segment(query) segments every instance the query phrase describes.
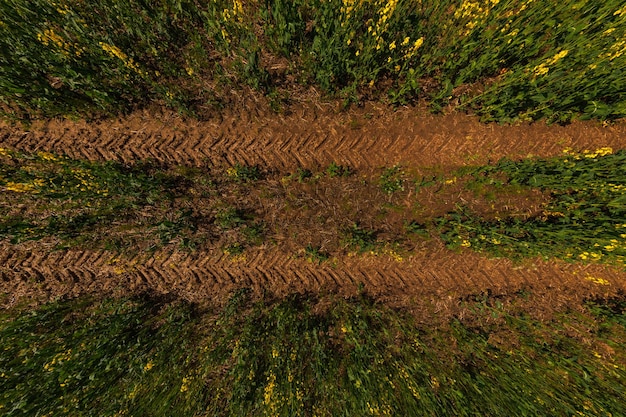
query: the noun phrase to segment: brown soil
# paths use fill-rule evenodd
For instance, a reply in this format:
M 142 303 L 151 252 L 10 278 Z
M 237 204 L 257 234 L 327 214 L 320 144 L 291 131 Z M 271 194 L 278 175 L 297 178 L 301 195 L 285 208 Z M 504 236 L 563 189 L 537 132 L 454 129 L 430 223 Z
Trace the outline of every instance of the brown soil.
M 169 111 L 147 110 L 116 119 L 93 122 L 60 120 L 37 121 L 28 129 L 12 127 L 0 121 L 0 145 L 23 150 L 43 150 L 66 154 L 71 157 L 95 160 L 116 160 L 130 163 L 142 159 L 152 158 L 169 164 L 222 166 L 243 163 L 278 169 L 311 168 L 335 162 L 358 169 L 399 164 L 426 167 L 480 164 L 506 157 L 545 156 L 559 154 L 566 147 L 582 150 L 603 146 L 622 148 L 626 141 L 626 122 L 603 128 L 598 122 L 575 122 L 567 126 L 547 125 L 539 123 L 510 126 L 480 123 L 476 117 L 459 113 L 432 115 L 422 108 L 402 108 L 395 110 L 381 105 L 371 104 L 341 112 L 334 111 L 335 106 L 315 103 L 293 106 L 287 114 L 275 114 L 262 105 L 243 106 L 237 110 L 227 110 L 208 121 L 189 120 Z
M 222 301 L 235 288 L 250 287 L 258 296 L 281 296 L 294 292 L 338 293 L 349 297 L 362 290 L 389 304 L 436 312 L 447 310 L 468 298 L 485 293 L 493 297 L 509 297 L 526 290 L 536 295 L 537 311 L 566 308 L 592 296 L 611 296 L 626 290 L 626 273 L 605 266 L 570 264 L 532 260 L 520 266 L 503 259 L 489 259 L 466 249 L 456 254 L 434 240 L 412 241 L 411 254 L 400 261 L 388 254 L 353 256 L 328 242 L 338 242 L 340 229 L 357 220 L 392 237 L 406 216 L 386 216 L 383 224 L 376 223 L 378 209 L 386 202 L 390 211 L 411 212 L 418 218 L 442 215 L 460 200 L 483 215 L 530 215 L 540 210 L 544 195 L 501 196 L 490 206 L 455 182 L 444 190 L 424 189 L 416 196 L 407 191 L 389 197 L 375 187 L 356 190 L 358 178 L 285 186 L 278 177 L 270 177 L 248 196 L 241 190 L 220 196 L 223 203 L 244 202 L 271 230 L 272 241 L 246 251 L 244 259 L 235 260 L 223 254 L 219 241 L 191 253 L 167 249 L 151 255 L 119 255 L 109 251 L 79 249 L 52 251 L 49 243 L 0 244 L 0 293 L 6 295 L 1 301 L 4 308 L 21 302 L 34 303 L 86 294 L 117 295 L 149 291 L 161 294 L 175 294 L 194 301 Z M 626 123 L 603 127 L 598 124 L 577 122 L 567 126 L 547 126 L 541 123 L 506 126 L 480 124 L 475 117 L 454 113 L 437 117 L 417 108 L 392 109 L 372 104 L 338 113 L 330 105 L 310 104 L 291 109 L 290 113 L 277 115 L 260 106 L 227 112 L 208 121 L 188 120 L 167 111 L 143 111 L 117 119 L 94 122 L 58 120 L 36 122 L 28 129 L 0 123 L 0 146 L 25 151 L 47 150 L 78 158 L 132 162 L 149 157 L 169 165 L 207 166 L 221 170 L 236 163 L 259 164 L 266 172 L 285 172 L 304 167 L 318 170 L 333 162 L 355 168 L 358 175 L 372 176 L 382 168 L 400 164 L 418 174 L 447 173 L 454 167 L 483 164 L 503 157 L 548 156 L 560 154 L 565 146 L 580 150 L 609 146 L 618 149 L 626 147 Z M 309 243 L 338 256 L 320 265 L 306 261 L 300 251 Z M 590 278 L 606 279 L 607 285 L 596 284 Z M 418 209 L 411 203 L 416 197 L 422 203 Z
M 452 252 L 433 242 L 415 255 L 400 262 L 385 256 L 370 256 L 346 257 L 331 264 L 318 265 L 271 248 L 247 250 L 245 260 L 234 261 L 219 251 L 188 254 L 175 251 L 162 251 L 150 256 L 129 257 L 106 251 L 74 250 L 54 251 L 39 242 L 19 245 L 3 244 L 0 248 L 0 291 L 7 295 L 2 303 L 5 308 L 20 303 L 37 304 L 44 301 L 89 294 L 119 296 L 147 292 L 180 296 L 198 302 L 223 303 L 232 291 L 239 288 L 251 288 L 256 296 L 282 296 L 293 293 L 337 293 L 343 296 L 354 296 L 364 289 L 366 293 L 390 305 L 415 309 L 428 309 L 430 314 L 443 313 L 455 308 L 464 300 L 483 295 L 506 299 L 522 292 L 531 293 L 540 315 L 581 303 L 585 298 L 613 296 L 626 289 L 625 273 L 604 266 L 571 264 L 534 260 L 520 266 L 504 259 L 489 259 L 467 250 L 458 253 Z M 589 278 L 603 278 L 608 284 L 596 284 Z

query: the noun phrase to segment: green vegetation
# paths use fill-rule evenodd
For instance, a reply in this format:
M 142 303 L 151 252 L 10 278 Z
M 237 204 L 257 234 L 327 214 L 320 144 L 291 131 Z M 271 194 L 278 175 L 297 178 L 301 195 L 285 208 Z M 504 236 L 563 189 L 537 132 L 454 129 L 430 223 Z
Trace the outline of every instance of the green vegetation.
M 404 190 L 404 181 L 402 177 L 403 173 L 401 167 L 397 166 L 385 169 L 381 175 L 379 183 L 381 190 L 387 194 L 391 194 L 395 192 Z
M 325 172 L 327 176 L 331 178 L 340 177 L 347 177 L 351 175 L 353 173 L 350 167 L 345 166 L 336 164 L 337 163 L 333 162 L 326 168 Z
M 161 0 L 150 2 L 90 1 L 5 0 L 0 3 L 0 101 L 7 116 L 22 119 L 34 116 L 110 114 L 155 101 L 191 113 L 229 104 L 231 88 L 252 87 L 267 95 L 276 110 L 301 86 L 315 84 L 328 94 L 344 98 L 346 102 L 372 98 L 401 104 L 425 97 L 436 111 L 449 104 L 474 111 L 488 120 L 544 119 L 563 123 L 574 118 L 616 119 L 626 115 L 625 79 L 626 59 L 626 10 L 621 0 L 593 1 L 589 0 L 539 1 L 490 0 L 485 2 L 465 0 L 420 1 L 416 0 L 283 0 L 259 1 L 219 0 L 206 3 L 193 0 Z M 284 68 L 274 66 L 278 59 L 290 61 Z
M 441 319 L 437 326 L 420 326 L 409 316 L 375 304 L 365 298 L 320 300 L 321 309 L 315 309 L 317 300 L 298 296 L 274 303 L 253 302 L 241 291 L 222 310 L 204 309 L 182 302 L 141 298 L 122 300 L 77 300 L 54 303 L 29 312 L 3 313 L 0 323 L 0 409 L 5 416 L 40 415 L 92 415 L 96 408 L 101 415 L 233 415 L 335 416 L 374 415 L 448 416 L 577 415 L 613 416 L 626 414 L 623 392 L 626 368 L 624 300 L 599 300 L 577 313 L 564 314 L 544 323 L 531 318 L 510 304 L 504 305 L 487 297 L 465 302 L 464 318 Z
M 496 255 L 516 258 L 532 256 L 554 257 L 571 260 L 613 263 L 624 267 L 626 259 L 626 178 L 624 171 L 626 152 L 620 151 L 613 154 L 609 147 L 587 152 L 578 154 L 568 150 L 564 156 L 548 159 L 529 159 L 518 161 L 504 160 L 495 165 L 478 168 L 474 173 L 475 181 L 496 183 L 492 178 L 505 174 L 506 184 L 537 188 L 550 193 L 550 199 L 540 213 L 524 218 L 483 219 L 466 210 L 453 213 L 439 220 L 443 238 L 452 245 L 461 245 L 488 251 Z
M 76 244 L 90 239 L 103 232 L 108 233 L 113 223 L 123 221 L 137 226 L 152 227 L 165 243 L 181 231 L 195 228 L 191 212 L 184 210 L 177 213 L 163 213 L 163 217 L 147 224 L 137 216 L 138 212 L 154 207 L 165 207 L 170 201 L 181 196 L 190 184 L 184 177 L 170 173 L 150 162 L 140 162 L 131 166 L 112 162 L 96 163 L 77 160 L 42 152 L 32 155 L 0 149 L 0 183 L 9 194 L 3 199 L 0 221 L 0 236 L 15 243 L 25 240 L 40 239 L 47 236 L 56 236 L 67 244 Z M 37 216 L 24 217 L 24 213 L 16 212 L 14 208 L 25 204 L 31 206 L 31 210 L 38 212 Z
M 256 214 L 260 208 L 242 198 L 258 185 L 249 181 L 261 181 L 259 167 L 234 165 L 221 180 L 206 171 L 182 168 L 168 169 L 149 162 L 142 162 L 132 165 L 80 161 L 44 152 L 29 154 L 0 149 L 0 186 L 6 191 L 0 203 L 0 237 L 14 243 L 51 237 L 57 238 L 57 247 L 93 246 L 116 250 L 133 247 L 150 251 L 173 243 L 190 251 L 214 235 L 226 239 L 219 246 L 238 256 L 240 250 L 266 242 L 280 222 L 267 226 L 265 218 Z M 457 201 L 456 209 L 445 214 L 417 217 L 413 209 L 388 203 L 382 204 L 378 212 L 369 207 L 369 228 L 356 223 L 339 226 L 338 235 L 327 253 L 316 253 L 314 246 L 306 249 L 306 258 L 316 262 L 324 262 L 334 251 L 377 252 L 385 253 L 384 246 L 392 243 L 402 253 L 406 248 L 401 245 L 412 237 L 439 237 L 451 247 L 464 247 L 514 259 L 530 257 L 559 258 L 570 261 L 610 263 L 622 267 L 626 265 L 626 178 L 622 169 L 626 164 L 626 151 L 613 152 L 608 147 L 577 153 L 567 149 L 563 156 L 546 159 L 503 160 L 491 165 L 464 168 L 454 173 L 454 180 L 439 178 L 424 178 L 415 182 L 418 189 L 433 187 L 435 195 L 456 182 L 473 192 L 475 199 L 491 206 L 501 194 L 512 193 L 522 201 L 525 192 L 542 191 L 541 205 L 529 211 L 496 216 L 474 211 Z M 335 176 L 352 171 L 338 166 L 326 181 L 351 181 L 352 187 L 379 187 L 392 198 L 408 199 L 404 185 L 411 182 L 409 174 L 397 167 L 391 167 L 367 180 L 359 178 L 341 179 Z M 281 179 L 281 185 L 296 205 L 310 197 L 300 191 L 302 181 L 321 180 L 324 174 L 301 169 Z M 379 239 L 380 231 L 387 227 L 386 218 L 401 216 L 403 226 L 392 235 Z M 419 208 L 420 198 L 418 193 L 409 204 Z M 222 196 L 227 194 L 234 195 L 227 202 Z
M 305 257 L 308 261 L 312 263 L 316 263 L 320 265 L 325 262 L 329 259 L 329 254 L 323 251 L 319 247 L 315 247 L 309 244 L 305 249 Z
M 377 234 L 375 230 L 364 228 L 355 222 L 352 226 L 343 231 L 343 245 L 349 250 L 353 250 L 362 253 L 373 251 L 378 245 L 376 237 Z
M 237 163 L 232 167 L 227 169 L 227 174 L 229 178 L 233 179 L 238 182 L 252 182 L 261 179 L 262 175 L 257 166 L 252 166 L 244 165 Z

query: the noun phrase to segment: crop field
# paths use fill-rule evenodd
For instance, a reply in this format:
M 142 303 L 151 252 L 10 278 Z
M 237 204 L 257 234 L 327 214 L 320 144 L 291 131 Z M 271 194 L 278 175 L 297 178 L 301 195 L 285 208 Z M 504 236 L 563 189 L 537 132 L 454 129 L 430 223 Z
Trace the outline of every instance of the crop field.
M 135 1 L 95 0 L 0 0 L 0 416 L 626 416 L 626 47 L 626 7 L 622 1 L 456 0 Z

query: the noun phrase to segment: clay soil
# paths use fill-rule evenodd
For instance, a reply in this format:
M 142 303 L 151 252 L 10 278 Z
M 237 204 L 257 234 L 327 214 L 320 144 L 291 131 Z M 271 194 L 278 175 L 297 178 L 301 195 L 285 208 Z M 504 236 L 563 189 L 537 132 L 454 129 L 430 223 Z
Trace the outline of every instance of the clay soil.
M 458 311 L 464 301 L 486 296 L 496 299 L 530 303 L 539 317 L 579 305 L 584 299 L 614 296 L 626 290 L 626 272 L 607 267 L 531 259 L 517 265 L 508 259 L 493 259 L 466 249 L 452 252 L 436 239 L 411 239 L 400 242 L 401 259 L 393 254 L 356 254 L 342 243 L 341 232 L 356 222 L 377 232 L 379 238 L 392 242 L 407 219 L 421 220 L 445 214 L 459 201 L 484 216 L 528 216 L 539 213 L 548 196 L 536 193 L 498 195 L 486 205 L 483 198 L 457 184 L 415 191 L 405 190 L 389 196 L 373 183 L 383 168 L 399 165 L 415 176 L 439 175 L 446 177 L 460 167 L 490 163 L 504 157 L 555 156 L 568 147 L 579 151 L 609 146 L 615 150 L 626 148 L 626 123 L 604 126 L 594 122 L 576 122 L 566 126 L 535 124 L 506 125 L 482 124 L 474 117 L 458 113 L 434 115 L 419 107 L 392 109 L 375 103 L 339 112 L 333 105 L 318 103 L 293 105 L 288 112 L 278 115 L 259 103 L 243 104 L 204 121 L 187 119 L 165 110 L 145 110 L 115 119 L 92 121 L 46 120 L 26 127 L 0 123 L 0 147 L 24 151 L 48 151 L 91 160 L 113 160 L 129 163 L 151 158 L 167 167 L 194 166 L 219 174 L 235 164 L 258 165 L 266 176 L 252 188 L 243 185 L 220 191 L 219 199 L 191 196 L 175 204 L 191 206 L 211 219 L 218 205 L 244 207 L 265 224 L 267 239 L 236 259 L 222 252 L 228 233 L 189 252 L 170 245 L 153 253 L 139 251 L 121 253 L 85 247 L 53 251 L 54 242 L 47 240 L 18 244 L 0 243 L 0 291 L 3 308 L 83 295 L 119 296 L 146 292 L 179 296 L 195 302 L 223 303 L 234 289 L 247 287 L 259 296 L 280 297 L 293 293 L 337 294 L 348 297 L 364 292 L 385 303 L 433 315 Z M 284 177 L 302 167 L 320 173 L 331 163 L 349 166 L 356 173 L 350 177 L 301 182 Z M 329 254 L 329 260 L 319 264 L 306 259 L 303 248 L 310 244 Z M 529 293 L 533 294 L 532 301 L 520 301 Z M 207 236 L 217 235 L 206 229 Z

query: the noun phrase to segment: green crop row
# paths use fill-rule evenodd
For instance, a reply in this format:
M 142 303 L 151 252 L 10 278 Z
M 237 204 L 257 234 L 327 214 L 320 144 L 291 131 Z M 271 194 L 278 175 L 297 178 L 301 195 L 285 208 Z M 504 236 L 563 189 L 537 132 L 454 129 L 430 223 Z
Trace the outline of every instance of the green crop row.
M 287 96 L 294 86 L 285 81 L 318 85 L 328 93 L 351 101 L 369 97 L 400 104 L 426 97 L 436 111 L 449 103 L 476 112 L 488 120 L 503 121 L 541 119 L 563 122 L 576 118 L 614 119 L 626 115 L 625 81 L 626 57 L 626 10 L 621 0 L 594 1 L 590 0 L 494 0 L 482 1 L 460 0 L 304 0 L 228 1 L 160 0 L 152 2 L 101 0 L 91 1 L 3 0 L 0 4 L 0 101 L 4 103 L 4 114 L 19 118 L 36 115 L 111 113 L 156 101 L 190 112 L 228 102 L 229 89 L 247 84 L 266 92 L 272 100 Z M 276 65 L 277 58 L 290 63 Z
M 436 327 L 416 323 L 411 317 L 375 304 L 364 297 L 352 300 L 328 300 L 314 313 L 316 300 L 297 296 L 273 303 L 251 302 L 244 292 L 238 292 L 223 309 L 201 309 L 187 303 L 146 298 L 121 300 L 78 300 L 59 302 L 18 314 L 5 312 L 0 319 L 0 414 L 7 416 L 91 415 L 216 416 L 380 416 L 401 415 L 422 416 L 623 415 L 626 369 L 624 344 L 624 300 L 607 300 L 584 307 L 578 313 L 560 315 L 544 323 L 488 299 L 465 302 L 464 319 L 442 319 Z

